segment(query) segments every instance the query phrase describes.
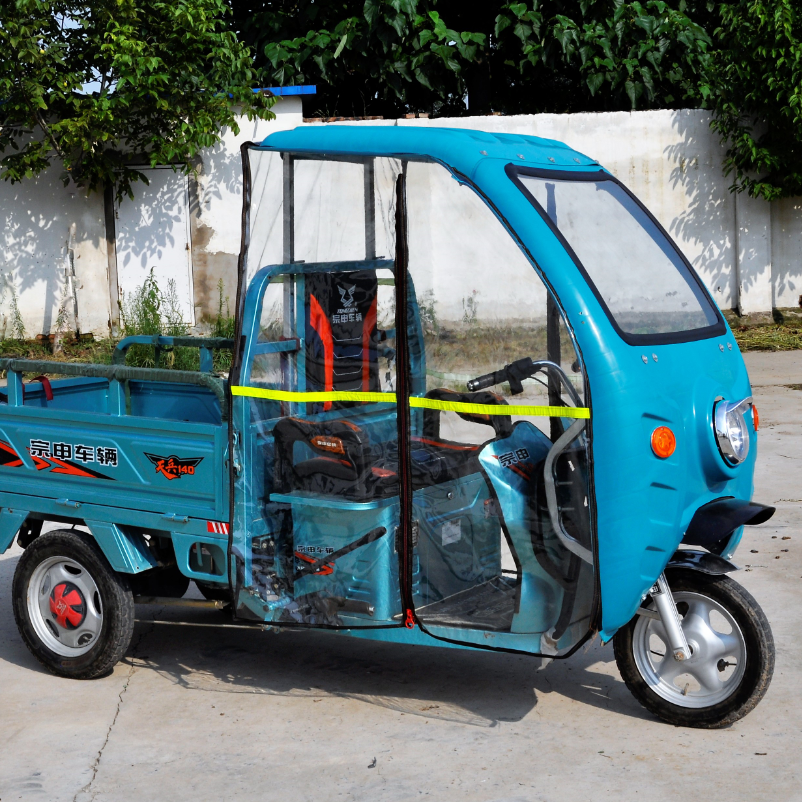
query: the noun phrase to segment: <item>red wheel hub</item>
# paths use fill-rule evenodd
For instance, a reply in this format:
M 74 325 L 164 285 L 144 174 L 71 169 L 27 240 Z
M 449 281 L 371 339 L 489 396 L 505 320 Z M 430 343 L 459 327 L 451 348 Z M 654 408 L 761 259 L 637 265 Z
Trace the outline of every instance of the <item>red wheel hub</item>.
M 56 585 L 51 592 L 49 603 L 51 612 L 58 626 L 68 630 L 73 630 L 78 628 L 84 620 L 86 611 L 85 599 L 77 586 L 70 582 L 63 582 Z

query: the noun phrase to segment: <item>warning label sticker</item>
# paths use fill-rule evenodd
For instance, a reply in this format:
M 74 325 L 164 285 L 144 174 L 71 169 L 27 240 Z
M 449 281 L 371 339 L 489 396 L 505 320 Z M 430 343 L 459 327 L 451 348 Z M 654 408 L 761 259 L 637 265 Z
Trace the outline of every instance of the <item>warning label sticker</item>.
M 447 521 L 442 525 L 441 530 L 442 545 L 446 546 L 450 544 L 455 543 L 461 540 L 461 519 L 455 519 L 457 520 Z

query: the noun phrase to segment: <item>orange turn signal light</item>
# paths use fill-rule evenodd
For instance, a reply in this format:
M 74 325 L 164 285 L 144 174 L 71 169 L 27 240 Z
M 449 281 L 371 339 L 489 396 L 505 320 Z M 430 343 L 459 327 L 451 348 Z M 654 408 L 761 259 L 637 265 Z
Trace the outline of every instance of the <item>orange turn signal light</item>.
M 676 439 L 674 434 L 671 429 L 665 426 L 661 426 L 654 430 L 651 437 L 651 447 L 656 456 L 664 459 L 669 457 L 674 453 L 676 446 Z
M 754 429 L 757 432 L 759 428 L 760 420 L 758 410 L 757 408 L 753 403 L 752 408 L 753 423 Z

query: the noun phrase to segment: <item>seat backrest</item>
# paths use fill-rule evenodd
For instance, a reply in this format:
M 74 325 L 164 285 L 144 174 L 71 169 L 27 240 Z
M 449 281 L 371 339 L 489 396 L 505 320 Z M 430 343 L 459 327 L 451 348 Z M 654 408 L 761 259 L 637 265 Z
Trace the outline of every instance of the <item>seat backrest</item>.
M 352 391 L 375 392 L 380 390 L 378 353 L 377 307 L 378 281 L 374 271 L 352 271 L 337 273 L 310 273 L 305 277 L 306 339 L 306 379 L 308 391 Z M 328 402 L 322 406 L 326 410 L 337 407 L 336 403 Z

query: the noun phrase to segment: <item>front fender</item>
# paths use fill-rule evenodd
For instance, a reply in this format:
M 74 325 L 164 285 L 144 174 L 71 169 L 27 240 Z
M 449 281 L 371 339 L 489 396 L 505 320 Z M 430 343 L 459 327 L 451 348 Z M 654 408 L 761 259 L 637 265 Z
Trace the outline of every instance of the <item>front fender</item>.
M 710 575 L 724 575 L 741 569 L 722 557 L 711 553 L 693 550 L 682 549 L 676 551 L 668 563 L 667 568 L 680 568 L 693 570 Z
M 762 524 L 771 518 L 775 511 L 774 507 L 731 497 L 717 499 L 698 508 L 689 524 L 682 541 L 684 544 L 701 546 L 721 554 L 731 535 L 742 526 Z

